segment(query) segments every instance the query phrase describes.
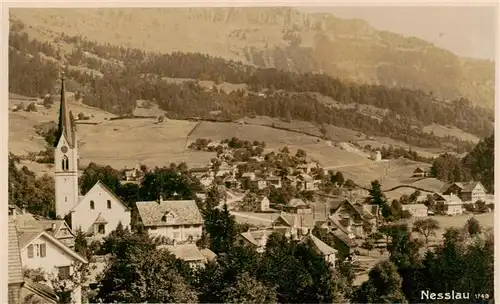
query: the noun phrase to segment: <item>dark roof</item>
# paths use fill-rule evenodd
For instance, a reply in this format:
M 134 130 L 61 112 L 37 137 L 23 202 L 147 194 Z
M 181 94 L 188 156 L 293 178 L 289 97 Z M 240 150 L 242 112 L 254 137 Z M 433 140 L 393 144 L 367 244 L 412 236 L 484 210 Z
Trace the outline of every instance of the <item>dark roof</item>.
M 159 226 L 203 224 L 204 222 L 201 214 L 194 200 L 171 200 L 159 202 L 155 201 L 143 202 L 135 202 L 143 224 L 146 226 Z M 175 213 L 175 224 L 168 224 L 161 221 L 162 216 L 169 212 Z
M 53 303 L 57 303 L 59 299 L 53 289 L 46 285 L 41 283 L 35 282 L 27 278 L 26 277 L 24 286 L 23 287 L 35 293 L 39 296 L 43 298 L 48 302 Z
M 108 222 L 103 216 L 100 212 L 97 218 L 94 222 L 94 224 L 107 224 Z
M 23 275 L 22 267 L 22 263 L 20 255 L 20 248 L 17 235 L 17 228 L 15 222 L 9 219 L 8 226 L 8 284 L 13 284 L 20 283 L 24 282 Z
M 61 97 L 59 115 L 59 119 L 58 130 L 55 143 L 54 144 L 56 147 L 63 134 L 68 142 L 68 144 L 72 149 L 75 145 L 75 128 L 74 123 L 71 118 L 71 114 L 68 110 L 65 95 L 64 74 L 61 78 Z

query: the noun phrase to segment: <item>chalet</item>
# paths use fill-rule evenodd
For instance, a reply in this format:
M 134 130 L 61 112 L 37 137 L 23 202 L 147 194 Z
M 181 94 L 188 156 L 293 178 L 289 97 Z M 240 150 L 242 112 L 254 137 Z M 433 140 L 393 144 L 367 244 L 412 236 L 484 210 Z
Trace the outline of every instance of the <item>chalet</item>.
M 331 267 L 335 267 L 336 258 L 337 254 L 337 250 L 331 247 L 325 243 L 315 236 L 310 232 L 310 233 L 301 240 L 301 242 L 306 242 L 310 241 L 314 246 L 317 251 L 322 255 L 325 260 Z
M 196 241 L 200 239 L 202 234 L 202 228 L 204 221 L 196 203 L 194 200 L 163 201 L 160 197 L 160 201 L 138 202 L 136 204 L 140 220 L 150 236 L 163 236 L 177 243 L 182 243 L 190 241 Z
M 315 221 L 314 218 L 314 214 L 293 214 L 282 212 L 277 219 L 272 222 L 272 226 L 274 230 L 281 232 L 287 236 L 290 236 L 299 239 L 303 236 L 307 235 L 308 231 L 313 229 Z
M 356 238 L 363 238 L 367 235 L 371 233 L 377 224 L 378 212 L 377 206 L 371 205 L 367 205 L 355 204 L 345 198 L 335 209 L 331 210 L 331 215 L 335 215 L 339 218 L 345 223 L 344 227 L 349 227 L 348 231 L 352 231 Z
M 413 172 L 412 178 L 413 177 L 425 177 L 430 176 L 430 172 L 428 168 L 417 167 Z
M 302 191 L 303 190 L 309 191 L 318 190 L 317 184 L 313 178 L 309 175 L 304 173 L 300 174 L 299 174 L 297 178 L 297 188 Z
M 444 205 L 444 211 L 446 215 L 458 215 L 463 213 L 463 202 L 459 197 L 454 194 L 445 195 L 445 194 L 434 193 L 433 196 L 435 202 L 438 203 L 443 203 Z
M 450 184 L 443 185 L 442 192 L 444 195 L 448 195 L 453 194 L 457 196 L 464 202 L 469 202 L 474 203 L 480 200 L 485 202 L 486 194 L 486 190 L 481 182 L 477 182 L 471 181 L 473 182 L 457 182 Z
M 281 188 L 282 184 L 281 181 L 281 177 L 277 176 L 270 176 L 266 178 L 266 181 L 268 185 L 273 186 L 276 188 Z
M 402 206 L 402 210 L 405 211 L 409 211 L 412 216 L 415 217 L 424 217 L 428 215 L 428 209 L 426 205 L 422 204 L 403 204 Z
M 262 197 L 264 198 L 260 199 L 260 211 L 261 211 L 265 212 L 270 210 L 270 199 L 269 201 L 268 197 Z
M 308 204 L 301 199 L 299 198 L 292 198 L 287 204 L 284 208 L 285 211 L 292 213 L 312 213 L 312 210 L 309 204 Z
M 170 245 L 163 245 L 157 246 L 157 249 L 165 249 L 173 254 L 179 259 L 184 261 L 188 263 L 188 265 L 194 269 L 198 269 L 203 267 L 208 261 L 213 260 L 216 256 L 213 252 L 208 249 L 199 250 L 195 244 L 186 243 L 188 244 L 179 244 L 174 246 Z
M 269 235 L 274 231 L 269 229 L 261 230 L 255 230 L 249 229 L 249 230 L 240 234 L 237 241 L 241 245 L 250 247 L 256 249 L 257 252 L 262 253 L 264 252 Z
M 35 269 L 42 268 L 47 274 L 57 275 L 63 279 L 71 277 L 76 270 L 75 266 L 79 264 L 85 264 L 89 263 L 86 259 L 65 245 L 49 233 L 42 229 L 28 228 L 30 229 L 20 228 L 17 230 L 22 265 L 28 269 Z M 73 303 L 82 303 L 81 286 L 77 286 L 73 291 L 71 295 Z
M 120 221 L 124 228 L 129 227 L 131 218 L 130 209 L 103 183 L 99 181 L 87 192 L 85 196 L 79 198 L 79 203 L 70 211 L 71 217 L 71 224 L 73 229 L 80 229 L 89 236 L 93 237 L 97 240 L 101 240 L 117 227 Z

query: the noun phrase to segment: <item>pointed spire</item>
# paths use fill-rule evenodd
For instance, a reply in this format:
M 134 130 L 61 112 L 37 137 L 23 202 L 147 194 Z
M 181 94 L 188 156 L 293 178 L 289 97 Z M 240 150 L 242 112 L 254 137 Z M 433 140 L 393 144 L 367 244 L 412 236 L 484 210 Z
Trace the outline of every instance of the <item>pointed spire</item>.
M 65 95 L 65 74 L 63 71 L 61 74 L 61 96 L 59 116 L 58 130 L 57 135 L 57 139 L 54 144 L 57 145 L 59 141 L 61 136 L 64 134 L 70 146 L 70 147 L 74 147 L 74 130 L 71 117 L 71 113 L 68 111 L 67 106 Z

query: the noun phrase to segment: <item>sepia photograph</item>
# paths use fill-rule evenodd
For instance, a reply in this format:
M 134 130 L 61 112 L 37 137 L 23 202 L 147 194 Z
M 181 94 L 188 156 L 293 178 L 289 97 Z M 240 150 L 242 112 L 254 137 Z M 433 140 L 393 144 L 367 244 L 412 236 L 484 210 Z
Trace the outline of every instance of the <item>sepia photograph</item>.
M 8 304 L 171 303 L 494 303 L 494 190 L 495 66 L 498 4 L 396 5 L 350 5 L 346 3 L 287 5 L 168 7 L 159 2 L 157 7 L 96 7 L 7 7 L 8 38 L 4 38 L 5 75 L 3 111 L 7 112 L 8 159 L 4 197 L 6 210 L 3 242 Z

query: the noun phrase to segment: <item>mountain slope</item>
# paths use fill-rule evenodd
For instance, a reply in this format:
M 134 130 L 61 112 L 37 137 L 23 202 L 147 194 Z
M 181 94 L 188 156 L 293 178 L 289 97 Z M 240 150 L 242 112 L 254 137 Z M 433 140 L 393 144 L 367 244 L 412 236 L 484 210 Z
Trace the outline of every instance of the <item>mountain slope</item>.
M 19 20 L 28 25 L 27 31 L 34 38 L 52 41 L 62 32 L 69 36 L 82 35 L 99 42 L 164 52 L 199 52 L 261 66 L 271 66 L 286 70 L 323 72 L 349 81 L 419 89 L 449 99 L 464 97 L 470 99 L 474 104 L 492 109 L 494 102 L 494 65 L 491 61 L 462 58 L 420 39 L 404 37 L 396 34 L 375 30 L 364 21 L 339 19 L 329 14 L 305 14 L 290 8 L 248 8 L 148 9 L 10 9 L 11 20 Z

